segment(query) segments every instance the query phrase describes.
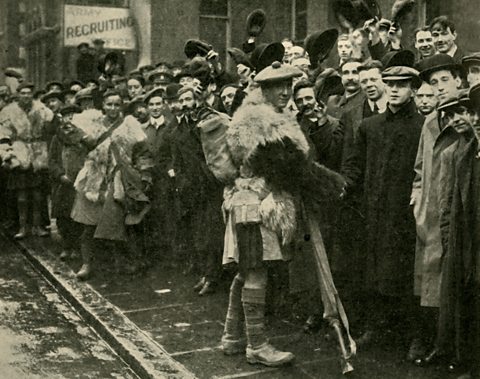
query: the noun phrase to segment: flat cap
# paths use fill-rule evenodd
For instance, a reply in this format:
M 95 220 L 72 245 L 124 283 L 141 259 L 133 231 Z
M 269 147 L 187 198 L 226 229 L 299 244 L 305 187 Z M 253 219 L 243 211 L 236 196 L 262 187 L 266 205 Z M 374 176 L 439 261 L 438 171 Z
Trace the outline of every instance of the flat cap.
M 385 54 L 383 58 L 382 57 L 382 62 L 384 69 L 395 66 L 401 66 L 414 67 L 415 55 L 412 51 L 404 49 L 406 50 L 395 51 L 391 51 Z
M 60 91 L 63 91 L 64 87 L 64 84 L 62 82 L 58 81 L 51 81 L 46 84 L 45 89 L 49 92 L 51 91 L 51 87 L 54 86 L 58 86 L 60 87 Z
M 467 68 L 469 65 L 474 64 L 480 64 L 480 52 L 477 52 L 470 54 L 463 57 L 461 62 L 463 67 Z
M 161 88 L 154 88 L 146 94 L 145 93 L 144 99 L 144 103 L 147 104 L 148 104 L 149 100 L 154 97 L 157 96 L 163 98 L 163 95 L 165 91 Z
M 405 66 L 394 66 L 390 67 L 382 71 L 382 77 L 383 81 L 391 81 L 408 80 L 412 80 L 412 83 L 417 87 L 421 85 L 421 81 L 419 77 L 419 74 L 417 70 L 411 67 Z
M 70 104 L 68 104 L 60 109 L 60 114 L 63 116 L 73 113 L 79 113 L 82 111 L 81 108 L 76 105 Z
M 82 89 L 76 93 L 75 97 L 75 101 L 78 101 L 84 99 L 93 99 L 93 94 L 91 90 L 91 88 L 84 88 Z
M 258 83 L 271 83 L 291 79 L 295 77 L 299 77 L 303 75 L 303 72 L 297 68 L 289 65 L 282 64 L 278 61 L 275 61 L 269 66 L 265 68 L 259 73 L 255 76 L 254 80 Z
M 460 106 L 464 106 L 468 108 L 471 108 L 473 104 L 472 103 L 470 99 L 468 90 L 461 90 L 458 95 L 452 98 L 450 98 L 444 101 L 438 106 L 437 111 L 445 111 L 449 109 L 455 108 Z
M 431 74 L 438 71 L 443 70 L 458 70 L 462 73 L 462 66 L 456 62 L 453 58 L 446 54 L 442 53 L 438 53 L 419 62 L 418 67 L 420 72 L 420 76 L 423 80 L 428 82 Z

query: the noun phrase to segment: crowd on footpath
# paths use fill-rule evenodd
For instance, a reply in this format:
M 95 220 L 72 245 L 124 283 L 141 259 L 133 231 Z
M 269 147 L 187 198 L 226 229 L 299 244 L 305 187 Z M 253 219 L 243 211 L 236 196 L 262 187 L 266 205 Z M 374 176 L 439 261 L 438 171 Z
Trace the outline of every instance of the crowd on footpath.
M 200 279 L 193 289 L 202 297 L 216 291 L 225 267 L 235 267 L 221 347 L 226 355 L 245 354 L 248 362 L 277 367 L 294 362 L 294 354 L 276 349 L 265 335 L 265 309 L 271 269 L 285 268 L 279 284 L 283 290 L 303 299 L 310 313 L 303 330 L 314 334 L 326 319 L 337 333 L 348 373 L 348 359 L 356 350 L 382 343 L 394 344 L 404 351 L 407 360 L 418 366 L 438 365 L 464 379 L 480 377 L 480 53 L 464 53 L 454 23 L 446 16 L 438 16 L 411 36 L 415 51 L 403 48 L 400 20 L 341 18 L 341 28 L 312 33 L 300 44 L 286 38 L 280 42 L 260 43 L 258 37 L 265 25 L 266 15 L 258 9 L 247 20 L 248 38 L 241 47 L 226 49 L 237 71 L 228 72 L 210 43 L 192 38 L 184 44 L 185 61 L 161 62 L 126 73 L 121 53 L 103 50 L 103 40 L 94 41 L 94 54 L 88 42 L 78 45 L 77 78 L 50 82 L 41 89 L 10 69 L 4 74 L 18 79 L 18 87 L 0 86 L 1 221 L 5 230 L 17 229 L 14 238 L 49 237 L 51 220 L 55 220 L 62 249 L 58 259 L 67 260 L 80 253 L 82 265 L 75 277 L 85 281 L 103 269 L 95 262 L 101 250 L 109 250 L 127 275 L 164 265 Z M 382 342 L 385 330 L 399 330 L 395 339 Z

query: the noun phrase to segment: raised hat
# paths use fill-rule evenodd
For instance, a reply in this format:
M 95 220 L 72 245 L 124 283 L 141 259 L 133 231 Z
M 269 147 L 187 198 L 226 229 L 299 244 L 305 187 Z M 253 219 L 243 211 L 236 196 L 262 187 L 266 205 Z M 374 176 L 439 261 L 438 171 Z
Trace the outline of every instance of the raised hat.
M 304 43 L 305 49 L 309 55 L 312 68 L 316 68 L 319 62 L 321 62 L 327 58 L 329 54 L 336 42 L 338 37 L 338 33 L 337 29 L 329 29 L 322 32 L 318 31 L 306 37 Z
M 282 64 L 278 61 L 275 61 L 269 66 L 265 68 L 259 73 L 255 76 L 254 80 L 258 83 L 271 83 L 291 79 L 295 77 L 299 77 L 303 75 L 303 72 L 297 68 L 289 65 Z
M 454 59 L 448 55 L 443 53 L 438 53 L 419 62 L 418 67 L 420 72 L 420 76 L 423 80 L 428 82 L 429 78 L 431 74 L 437 71 L 444 70 L 457 70 L 463 72 L 461 64 L 456 63 Z
M 191 59 L 198 55 L 202 56 L 203 57 L 207 55 L 210 50 L 212 50 L 212 46 L 209 44 L 207 42 L 195 39 L 189 39 L 185 44 L 184 48 L 184 52 L 187 57 L 187 58 Z
M 265 11 L 261 9 L 256 9 L 250 13 L 247 17 L 246 21 L 246 25 L 247 35 L 251 37 L 256 37 L 260 35 L 264 28 L 266 24 L 267 19 Z
M 241 64 L 242 64 L 249 67 L 253 70 L 255 69 L 253 65 L 247 55 L 243 50 L 233 47 L 235 48 L 228 48 L 227 51 L 236 65 Z
M 268 44 L 261 44 L 255 48 L 251 55 L 250 60 L 256 71 L 258 73 L 276 61 L 280 62 L 284 60 L 283 59 L 285 49 L 281 42 L 275 42 Z
M 49 99 L 56 98 L 63 102 L 64 100 L 64 95 L 62 92 L 54 91 L 50 91 L 41 97 L 41 101 L 44 103 L 46 103 Z
M 169 100 L 174 99 L 178 97 L 178 92 L 181 87 L 182 87 L 180 84 L 176 83 L 170 83 L 172 84 L 168 84 L 165 91 L 163 95 L 164 99 Z
M 157 96 L 163 98 L 163 95 L 165 91 L 161 88 L 155 88 L 150 91 L 144 96 L 144 103 L 147 104 L 152 97 Z
M 363 23 L 367 20 L 374 18 L 381 19 L 381 10 L 376 1 L 374 0 L 334 0 L 333 5 L 333 9 L 335 14 L 339 20 L 343 18 L 355 28 L 363 25 Z
M 461 62 L 463 66 L 463 67 L 467 68 L 470 64 L 480 64 L 480 52 L 477 52 L 470 54 L 463 57 Z
M 402 50 L 398 51 L 391 51 L 384 55 L 382 62 L 384 69 L 394 66 L 405 66 L 413 68 L 415 63 L 415 55 L 412 51 L 408 50 Z

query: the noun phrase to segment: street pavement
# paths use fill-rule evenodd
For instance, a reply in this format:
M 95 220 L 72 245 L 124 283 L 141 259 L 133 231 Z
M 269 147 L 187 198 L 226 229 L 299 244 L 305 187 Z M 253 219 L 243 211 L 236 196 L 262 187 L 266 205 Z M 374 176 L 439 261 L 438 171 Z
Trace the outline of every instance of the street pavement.
M 54 288 L 35 271 L 21 253 L 4 240 L 0 240 L 0 379 L 32 379 L 89 378 L 93 379 L 104 378 L 138 378 L 131 370 L 116 354 L 57 293 Z
M 273 369 L 257 365 L 249 365 L 243 356 L 225 357 L 219 347 L 228 300 L 229 274 L 220 284 L 215 293 L 201 298 L 191 289 L 198 278 L 190 274 L 182 275 L 182 269 L 160 262 L 141 275 L 128 275 L 117 272 L 111 258 L 112 252 L 103 252 L 102 256 L 96 259 L 96 274 L 84 286 L 90 286 L 117 308 L 153 341 L 198 378 L 232 379 L 237 378 L 283 378 L 287 379 L 318 378 L 330 379 L 341 378 L 337 347 L 325 331 L 312 335 L 305 334 L 302 329 L 305 314 L 287 301 L 281 305 L 280 311 L 268 314 L 267 331 L 273 344 L 279 348 L 291 351 L 297 356 L 296 363 L 290 367 Z M 359 348 L 358 356 L 353 362 L 355 369 L 353 376 L 360 379 L 454 379 L 458 374 L 446 374 L 443 367 L 435 366 L 423 369 L 404 361 L 405 353 L 394 340 L 399 336 L 392 335 L 382 339 L 384 342 L 365 349 Z M 80 266 L 80 259 L 72 259 L 66 264 L 58 263 L 58 245 L 49 239 L 25 241 L 30 248 L 30 254 L 37 255 L 44 261 L 53 263 L 71 277 Z

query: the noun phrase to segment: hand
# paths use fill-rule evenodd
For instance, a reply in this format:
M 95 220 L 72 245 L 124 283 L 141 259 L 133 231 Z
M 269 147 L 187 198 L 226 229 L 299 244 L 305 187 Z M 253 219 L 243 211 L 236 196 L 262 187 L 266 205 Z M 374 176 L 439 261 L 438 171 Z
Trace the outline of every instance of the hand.
M 402 36 L 402 30 L 400 26 L 401 25 L 392 25 L 388 33 L 388 37 L 391 43 L 393 49 L 398 50 L 400 49 L 401 40 Z
M 370 33 L 374 33 L 377 32 L 378 34 L 378 26 L 379 24 L 377 19 L 375 18 L 373 18 L 366 21 L 365 22 L 363 26 L 363 29 L 368 32 Z
M 209 51 L 206 56 L 206 60 L 209 61 L 215 62 L 218 61 L 219 58 L 219 54 L 215 51 L 213 49 Z
M 316 107 L 315 110 L 315 114 L 318 120 L 317 122 L 318 126 L 322 126 L 325 125 L 328 120 L 325 108 L 323 107 Z

